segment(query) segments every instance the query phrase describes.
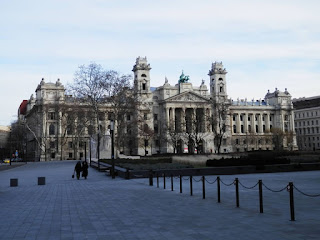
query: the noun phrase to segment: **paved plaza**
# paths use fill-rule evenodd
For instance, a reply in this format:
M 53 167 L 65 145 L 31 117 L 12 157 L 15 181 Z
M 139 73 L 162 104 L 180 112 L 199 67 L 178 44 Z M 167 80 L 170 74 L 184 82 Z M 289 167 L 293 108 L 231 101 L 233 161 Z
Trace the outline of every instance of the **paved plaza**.
M 164 189 L 163 178 L 159 178 L 159 189 L 155 178 L 153 186 L 149 186 L 149 179 L 126 180 L 118 177 L 113 179 L 102 172 L 89 168 L 89 175 L 87 180 L 82 179 L 78 180 L 71 178 L 76 161 L 61 161 L 59 162 L 49 162 L 29 163 L 12 169 L 0 171 L 0 239 L 37 239 L 41 240 L 50 239 L 113 239 L 117 240 L 128 239 L 162 240 L 167 239 L 199 240 L 204 239 L 265 239 L 269 240 L 286 239 L 290 240 L 303 239 L 320 239 L 320 197 L 307 196 L 297 191 L 297 189 L 306 194 L 315 195 L 320 193 L 320 171 L 285 173 L 237 175 L 221 176 L 221 203 L 217 203 L 217 193 L 216 176 L 206 176 L 206 199 L 202 195 L 202 184 L 199 177 L 194 177 L 193 184 L 193 196 L 190 196 L 189 181 L 186 176 L 183 181 L 182 194 L 179 189 L 179 179 L 174 177 L 174 191 L 171 191 L 171 178 L 166 178 L 166 189 Z M 296 188 L 294 192 L 295 214 L 296 221 L 290 221 L 289 194 L 287 190 L 279 191 L 287 186 L 289 181 L 293 181 Z M 259 213 L 259 195 L 258 187 L 250 188 L 256 185 L 259 179 L 263 180 L 264 213 Z M 241 183 L 239 187 L 240 207 L 236 208 L 235 187 L 232 183 L 236 177 Z M 13 177 L 18 179 L 18 187 L 10 187 L 10 181 Z M 46 185 L 38 185 L 38 177 L 46 177 Z

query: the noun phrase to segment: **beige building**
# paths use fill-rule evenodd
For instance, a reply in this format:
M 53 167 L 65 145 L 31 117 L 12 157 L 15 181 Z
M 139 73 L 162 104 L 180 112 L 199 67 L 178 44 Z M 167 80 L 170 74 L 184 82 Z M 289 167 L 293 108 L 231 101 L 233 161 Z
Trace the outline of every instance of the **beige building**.
M 282 136 L 280 145 L 285 149 L 296 149 L 293 107 L 290 95 L 287 90 L 283 92 L 277 90 L 267 93 L 263 100 L 255 100 L 239 99 L 235 101 L 228 98 L 227 91 L 227 72 L 222 63 L 218 62 L 213 63 L 209 72 L 210 87 L 208 88 L 203 80 L 200 86 L 193 86 L 189 77 L 182 73 L 172 86 L 166 77 L 162 86 L 152 89 L 151 67 L 146 58 L 138 57 L 132 70 L 134 74 L 134 90 L 138 97 L 139 101 L 138 107 L 125 115 L 127 126 L 123 128 L 127 135 L 127 139 L 115 151 L 127 155 L 147 155 L 161 153 L 218 153 L 217 136 L 219 122 L 223 124 L 220 142 L 220 152 L 225 153 L 258 150 L 271 150 L 275 148 L 274 131 Z M 73 98 L 65 95 L 65 89 L 58 78 L 57 83 L 46 83 L 43 79 L 37 87 L 35 97 L 31 96 L 28 102 L 26 119 L 33 127 L 30 131 L 28 146 L 33 146 L 34 157 L 39 160 L 83 158 L 85 147 L 91 145 L 95 140 L 90 133 L 90 127 L 97 127 L 92 125 L 86 126 L 80 131 L 78 125 L 72 132 L 65 120 L 62 106 L 68 107 L 70 113 L 76 107 Z M 100 158 L 110 158 L 110 114 L 112 114 L 112 108 L 106 104 L 102 109 L 99 120 L 101 132 Z M 73 119 L 76 126 L 78 121 L 77 117 L 83 116 L 89 117 L 87 104 L 81 104 L 82 113 Z M 221 106 L 225 107 L 225 115 L 216 114 Z M 139 118 L 142 119 L 143 124 L 131 124 Z M 117 131 L 114 136 L 117 138 Z
M 320 96 L 316 96 L 314 97 L 294 99 L 293 100 L 294 109 L 295 113 L 295 129 L 297 136 L 297 141 L 299 150 L 304 150 L 313 151 L 320 150 L 320 134 L 319 130 L 320 126 Z

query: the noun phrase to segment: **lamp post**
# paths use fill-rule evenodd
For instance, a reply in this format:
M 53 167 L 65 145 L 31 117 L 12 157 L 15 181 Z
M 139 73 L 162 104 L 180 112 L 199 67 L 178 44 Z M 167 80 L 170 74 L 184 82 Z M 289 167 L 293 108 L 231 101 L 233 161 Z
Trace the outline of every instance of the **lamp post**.
M 116 178 L 115 177 L 115 169 L 114 154 L 114 120 L 111 120 L 110 128 L 111 134 L 111 153 L 112 167 L 111 172 L 112 170 L 111 175 L 112 173 L 112 179 Z
M 98 166 L 99 171 L 100 169 L 100 124 L 98 120 L 98 125 L 97 140 L 97 150 Z

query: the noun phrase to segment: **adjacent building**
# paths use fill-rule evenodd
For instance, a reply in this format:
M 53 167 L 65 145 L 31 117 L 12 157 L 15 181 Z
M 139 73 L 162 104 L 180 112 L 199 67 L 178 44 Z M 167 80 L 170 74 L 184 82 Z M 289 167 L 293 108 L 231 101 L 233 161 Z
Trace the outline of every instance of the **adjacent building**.
M 209 87 L 202 81 L 201 86 L 194 86 L 191 79 L 183 73 L 172 86 L 166 77 L 163 85 L 156 88 L 152 87 L 151 67 L 146 58 L 138 57 L 132 69 L 134 76 L 134 86 L 133 90 L 139 102 L 137 107 L 126 113 L 125 120 L 126 126 L 121 127 L 127 137 L 117 146 L 116 153 L 128 155 L 147 155 L 161 153 L 221 153 L 240 152 L 258 150 L 289 149 L 297 149 L 295 133 L 293 106 L 291 96 L 287 90 L 281 91 L 277 89 L 273 92 L 268 91 L 264 98 L 259 100 L 252 100 L 242 99 L 232 100 L 228 98 L 227 89 L 227 72 L 221 61 L 212 64 L 208 74 Z M 36 90 L 35 98 L 33 94 L 28 101 L 25 116 L 25 121 L 29 122 L 28 152 L 34 152 L 34 159 L 45 160 L 83 158 L 89 145 L 98 141 L 90 132 L 90 128 L 96 128 L 93 122 L 86 126 L 80 126 L 79 118 L 89 119 L 90 113 L 89 105 L 83 103 L 77 107 L 72 96 L 67 96 L 64 88 L 59 79 L 54 83 L 46 83 L 43 78 Z M 113 110 L 111 106 L 106 103 L 99 114 L 100 148 L 100 158 L 110 158 L 110 133 Z M 70 114 L 73 108 L 78 108 L 76 116 L 71 119 Z M 69 117 L 65 118 L 65 109 L 68 109 Z M 115 131 L 115 138 L 120 135 Z
M 320 134 L 319 130 L 320 126 L 320 96 L 313 96 L 315 97 L 293 99 L 293 102 L 295 114 L 295 129 L 297 136 L 297 141 L 299 150 L 303 150 L 312 151 L 320 150 Z

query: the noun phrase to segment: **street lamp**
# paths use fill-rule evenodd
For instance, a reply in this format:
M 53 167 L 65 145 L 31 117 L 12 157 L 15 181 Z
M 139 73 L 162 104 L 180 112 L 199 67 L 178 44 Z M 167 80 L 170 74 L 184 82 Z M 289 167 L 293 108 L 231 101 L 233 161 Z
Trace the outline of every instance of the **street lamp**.
M 111 153 L 112 167 L 111 171 L 112 177 L 113 180 L 115 177 L 115 169 L 114 154 L 114 120 L 111 120 L 110 126 L 111 136 Z

